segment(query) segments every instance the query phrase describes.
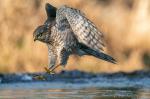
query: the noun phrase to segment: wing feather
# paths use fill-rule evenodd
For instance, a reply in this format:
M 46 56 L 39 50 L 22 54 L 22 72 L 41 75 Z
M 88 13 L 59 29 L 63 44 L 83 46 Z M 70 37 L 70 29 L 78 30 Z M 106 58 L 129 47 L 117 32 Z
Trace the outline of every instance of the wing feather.
M 97 51 L 99 51 L 103 50 L 104 45 L 103 40 L 103 36 L 102 32 L 100 32 L 94 24 L 90 20 L 86 18 L 85 14 L 83 13 L 79 10 L 65 6 L 63 6 L 59 8 L 56 13 L 56 22 L 59 23 L 61 19 L 67 19 L 68 22 L 74 34 L 79 42 L 82 43 L 87 46 Z

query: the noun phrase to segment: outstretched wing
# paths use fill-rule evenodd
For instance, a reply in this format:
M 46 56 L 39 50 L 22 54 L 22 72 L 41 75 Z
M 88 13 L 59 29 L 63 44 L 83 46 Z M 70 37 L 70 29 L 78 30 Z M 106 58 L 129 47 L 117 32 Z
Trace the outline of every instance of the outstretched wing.
M 74 34 L 79 42 L 82 43 L 87 46 L 97 51 L 99 51 L 103 50 L 104 45 L 103 42 L 103 35 L 92 22 L 88 19 L 86 17 L 81 11 L 76 9 L 65 6 L 63 6 L 59 8 L 56 13 L 56 23 L 58 24 L 63 20 L 68 20 L 65 22 L 68 22 Z

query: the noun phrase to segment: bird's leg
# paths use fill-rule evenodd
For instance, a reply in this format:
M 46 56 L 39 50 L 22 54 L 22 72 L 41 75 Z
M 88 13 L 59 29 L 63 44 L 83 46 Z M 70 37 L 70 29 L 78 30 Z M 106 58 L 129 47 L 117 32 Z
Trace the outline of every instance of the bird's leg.
M 60 66 L 61 65 L 56 65 L 58 66 L 51 66 L 50 68 L 46 67 L 44 67 L 45 70 L 47 74 L 55 74 L 54 70 Z M 41 75 L 36 75 L 38 76 L 33 77 L 34 79 L 39 80 L 46 80 L 46 77 L 45 77 Z
M 45 67 L 44 70 L 45 68 L 46 73 L 51 74 L 55 74 L 54 70 L 60 66 L 61 65 L 56 65 L 58 66 L 53 66 L 49 68 Z
M 53 74 L 51 71 L 51 70 L 54 66 L 53 64 L 52 66 L 44 67 L 45 70 L 47 74 Z
M 54 65 L 52 65 L 48 67 L 44 67 L 45 70 L 47 74 L 56 74 L 53 72 L 54 70 L 55 69 L 60 65 L 58 65 L 54 67 Z M 37 75 L 33 77 L 34 79 L 39 80 L 46 80 L 46 77 L 43 75 Z
M 55 74 L 52 70 L 54 67 L 55 69 L 56 58 L 57 60 L 56 56 L 57 55 L 55 55 L 51 52 L 49 50 L 50 55 L 47 56 L 49 57 L 48 60 L 49 58 L 48 62 L 49 60 L 48 67 L 44 67 L 45 70 L 47 74 Z
M 61 65 L 56 65 L 58 66 L 53 67 L 55 66 L 51 66 L 50 68 L 46 67 L 44 67 L 45 70 L 47 74 L 55 74 L 54 70 Z M 42 75 L 38 75 L 32 78 L 35 78 L 33 79 L 40 80 L 46 80 L 46 77 Z
M 51 70 L 51 69 L 47 67 L 44 67 L 45 70 L 47 74 L 56 74 L 52 71 Z
M 49 62 L 50 67 L 49 65 L 50 68 L 45 67 L 45 69 L 46 73 L 50 74 L 54 74 L 54 70 L 60 66 L 61 64 L 61 66 L 65 66 L 69 57 L 69 54 L 64 47 L 63 49 L 61 48 L 57 48 L 60 49 L 61 49 L 61 50 L 57 52 L 57 56 L 53 54 L 53 56 L 51 53 L 50 62 L 49 60 L 50 64 Z M 55 66 L 56 60 L 57 59 L 59 64 Z M 49 56 L 50 56 L 50 55 L 49 54 Z
M 55 66 L 55 67 L 51 69 L 52 72 L 61 65 L 59 65 Z

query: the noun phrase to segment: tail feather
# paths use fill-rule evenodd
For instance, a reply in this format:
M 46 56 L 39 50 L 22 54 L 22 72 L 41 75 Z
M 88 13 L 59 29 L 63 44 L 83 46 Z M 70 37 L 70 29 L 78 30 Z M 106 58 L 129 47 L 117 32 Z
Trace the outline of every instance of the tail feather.
M 116 64 L 116 60 L 110 56 L 102 52 L 99 52 L 94 50 L 90 48 L 85 45 L 81 44 L 81 49 L 87 53 L 89 54 L 87 55 L 91 55 L 103 60 Z

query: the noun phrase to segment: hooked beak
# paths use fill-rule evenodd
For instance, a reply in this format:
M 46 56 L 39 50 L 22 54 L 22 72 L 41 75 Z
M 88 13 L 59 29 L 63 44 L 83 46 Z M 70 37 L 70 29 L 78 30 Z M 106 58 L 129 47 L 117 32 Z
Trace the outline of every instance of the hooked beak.
M 34 43 L 37 39 L 38 38 L 34 38 Z

